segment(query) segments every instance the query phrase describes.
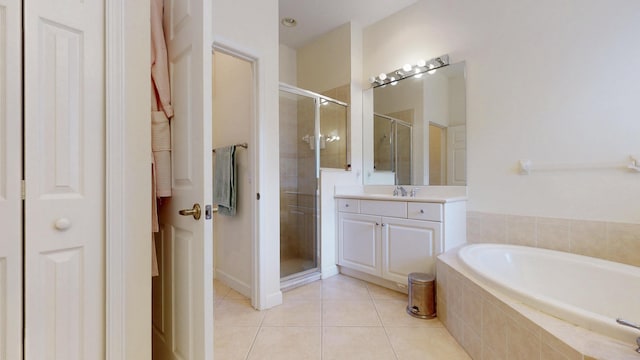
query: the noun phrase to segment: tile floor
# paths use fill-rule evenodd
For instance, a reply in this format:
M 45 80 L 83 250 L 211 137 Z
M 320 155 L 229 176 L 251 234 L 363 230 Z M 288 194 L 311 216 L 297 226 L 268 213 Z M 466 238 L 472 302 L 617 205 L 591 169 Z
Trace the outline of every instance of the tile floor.
M 417 359 L 423 360 L 434 359 L 454 360 L 470 358 L 437 319 L 427 320 L 416 319 L 406 314 L 407 296 L 403 294 L 346 276 L 339 275 L 328 279 L 319 281 L 285 292 L 283 304 L 270 310 L 257 311 L 252 308 L 248 299 L 216 280 L 214 284 L 215 291 L 214 354 L 216 360 L 250 359 L 343 360 L 365 359 L 369 360 L 384 359 L 402 360 Z

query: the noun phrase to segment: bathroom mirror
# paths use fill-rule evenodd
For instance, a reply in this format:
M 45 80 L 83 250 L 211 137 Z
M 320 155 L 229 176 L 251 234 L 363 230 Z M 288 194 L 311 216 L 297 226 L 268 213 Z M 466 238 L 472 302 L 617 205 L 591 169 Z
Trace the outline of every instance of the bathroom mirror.
M 395 85 L 389 84 L 365 90 L 363 101 L 363 127 L 364 183 L 368 185 L 378 184 L 415 185 L 466 185 L 466 96 L 465 63 L 461 62 L 397 81 Z

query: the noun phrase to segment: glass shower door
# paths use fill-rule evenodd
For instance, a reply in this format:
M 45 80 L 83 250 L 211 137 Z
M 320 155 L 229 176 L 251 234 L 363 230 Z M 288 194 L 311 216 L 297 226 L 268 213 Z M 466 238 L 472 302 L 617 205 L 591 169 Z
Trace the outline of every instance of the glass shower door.
M 318 216 L 317 178 L 318 172 L 315 148 L 318 142 L 316 138 L 316 104 L 315 99 L 283 91 L 280 91 L 280 242 L 280 271 L 281 279 L 298 276 L 302 273 L 317 271 L 319 267 L 318 260 L 318 240 L 317 236 Z

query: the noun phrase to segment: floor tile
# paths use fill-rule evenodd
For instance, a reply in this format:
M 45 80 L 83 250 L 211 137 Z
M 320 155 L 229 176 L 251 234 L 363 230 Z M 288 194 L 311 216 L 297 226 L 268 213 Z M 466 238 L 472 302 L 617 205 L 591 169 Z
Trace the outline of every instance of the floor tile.
M 323 326 L 381 326 L 377 312 L 371 300 L 323 300 Z
M 246 300 L 250 300 L 246 296 L 236 291 L 237 290 L 230 289 L 226 296 L 225 295 L 225 299 L 229 299 Z
M 322 312 L 321 300 L 288 300 L 282 304 L 267 311 L 263 322 L 263 326 L 321 326 Z
M 214 331 L 214 359 L 237 360 L 245 360 L 257 334 L 259 327 L 245 327 L 223 326 L 224 327 L 215 326 Z
M 407 301 L 397 300 L 375 300 L 374 303 L 383 325 L 384 326 L 418 327 L 443 327 L 442 323 L 436 319 L 423 319 L 414 317 L 406 313 Z
M 322 295 L 322 281 L 316 281 L 288 291 L 283 293 L 283 298 L 285 302 L 291 300 L 320 300 Z
M 322 284 L 322 299 L 341 300 L 358 300 L 371 299 L 365 283 L 362 281 L 342 276 L 341 277 L 334 279 L 335 277 L 324 280 Z
M 216 300 L 223 299 L 228 293 L 231 289 L 231 288 L 222 282 L 218 280 L 214 280 L 214 297 Z
M 386 288 L 373 284 L 366 284 L 371 297 L 376 300 L 380 299 L 381 300 L 399 300 L 408 301 L 408 295 L 404 293 Z
M 411 327 L 385 327 L 392 346 L 399 360 L 465 360 L 470 358 L 467 354 L 449 333 L 445 328 Z
M 342 360 L 346 359 L 353 360 L 395 360 L 396 358 L 383 327 L 325 327 L 323 330 L 323 360 Z
M 249 354 L 248 360 L 290 360 L 321 360 L 321 327 L 262 327 L 257 336 L 254 344 Z
M 214 326 L 260 326 L 266 314 L 264 311 L 258 311 L 252 308 L 248 300 L 225 299 L 216 304 L 218 305 L 214 307 Z
M 329 279 L 311 283 L 284 293 L 282 305 L 263 311 L 257 311 L 252 308 L 250 301 L 221 282 L 215 280 L 214 333 L 214 358 L 223 360 L 248 359 L 340 360 L 365 359 L 369 360 L 438 359 L 455 360 L 469 358 L 462 348 L 447 331 L 437 318 L 425 320 L 414 318 L 406 313 L 407 295 L 342 275 L 338 275 Z

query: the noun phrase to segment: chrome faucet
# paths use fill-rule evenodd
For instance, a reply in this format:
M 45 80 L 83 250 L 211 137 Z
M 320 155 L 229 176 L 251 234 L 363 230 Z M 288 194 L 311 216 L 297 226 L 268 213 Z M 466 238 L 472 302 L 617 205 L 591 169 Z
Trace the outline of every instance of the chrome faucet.
M 398 196 L 399 194 L 403 197 L 405 197 L 407 196 L 407 192 L 405 188 L 402 186 L 398 186 L 394 189 L 393 196 Z
M 640 330 L 640 325 L 632 323 L 623 319 L 617 317 L 616 322 L 622 325 L 634 328 L 638 330 Z M 639 336 L 636 340 L 636 342 L 638 347 L 636 350 L 636 352 L 640 353 L 640 338 Z
M 412 188 L 410 194 L 411 197 L 415 197 L 417 193 L 418 189 L 416 188 Z

